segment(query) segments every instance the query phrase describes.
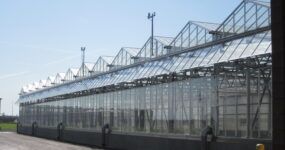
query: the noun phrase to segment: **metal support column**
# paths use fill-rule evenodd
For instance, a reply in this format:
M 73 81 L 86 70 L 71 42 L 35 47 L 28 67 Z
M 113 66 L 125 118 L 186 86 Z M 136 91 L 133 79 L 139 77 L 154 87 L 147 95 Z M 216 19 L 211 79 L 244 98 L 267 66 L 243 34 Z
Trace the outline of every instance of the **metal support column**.
M 273 121 L 273 150 L 283 150 L 285 147 L 285 141 L 284 143 L 285 137 L 285 111 L 284 78 L 284 67 L 285 69 L 284 60 L 284 14 L 282 10 L 284 10 L 284 0 L 271 0 L 272 32 L 272 66 L 273 72 L 272 71 L 273 78 L 272 76 L 273 97 L 272 101 L 273 109 L 273 115 L 272 113 Z

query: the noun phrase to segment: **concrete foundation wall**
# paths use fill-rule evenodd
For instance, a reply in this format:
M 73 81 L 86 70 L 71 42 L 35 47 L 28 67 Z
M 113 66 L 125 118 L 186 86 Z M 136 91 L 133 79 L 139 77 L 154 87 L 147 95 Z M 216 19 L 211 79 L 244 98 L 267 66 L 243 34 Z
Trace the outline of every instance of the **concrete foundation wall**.
M 114 133 L 109 134 L 111 135 L 106 135 L 105 141 L 106 149 L 114 149 L 137 150 L 185 150 L 189 149 L 194 150 L 201 150 L 201 143 L 200 138 L 191 138 L 191 139 L 168 137 L 158 137 L 147 135 L 129 135 Z M 224 138 L 217 138 L 215 142 L 209 142 L 210 150 L 255 150 L 256 144 L 261 143 L 265 144 L 267 150 L 271 150 L 271 140 L 242 139 Z M 85 145 L 92 146 L 102 147 L 102 133 L 98 132 L 71 130 L 66 129 L 62 131 L 62 135 L 60 138 L 61 141 L 79 144 Z M 45 128 L 36 127 L 34 130 L 34 136 L 51 139 L 57 139 L 58 135 L 58 130 L 54 128 Z M 32 135 L 32 127 L 22 126 L 18 126 L 18 133 L 28 135 Z

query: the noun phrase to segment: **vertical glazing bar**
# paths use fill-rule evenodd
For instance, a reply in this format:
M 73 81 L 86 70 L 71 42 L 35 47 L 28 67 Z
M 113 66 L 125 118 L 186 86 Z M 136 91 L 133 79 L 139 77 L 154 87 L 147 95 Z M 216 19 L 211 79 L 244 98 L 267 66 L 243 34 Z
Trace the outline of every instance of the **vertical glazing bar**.
M 218 75 L 214 77 L 215 87 L 216 104 L 215 108 L 216 110 L 216 118 L 215 131 L 215 135 L 218 135 L 219 131 L 219 117 L 220 119 L 219 113 L 220 115 L 219 110 L 219 106 L 220 108 L 219 101 L 219 86 L 218 88 L 219 82 L 219 77 Z
M 232 17 L 233 21 L 233 28 L 232 26 L 233 30 L 233 33 L 237 32 L 236 31 L 236 24 L 237 26 L 236 19 L 236 13 L 234 13 Z M 230 32 L 230 31 L 229 30 L 229 32 Z
M 238 133 L 239 129 L 238 124 L 239 121 L 237 120 L 239 119 L 238 114 L 241 112 L 238 111 L 238 107 L 239 103 L 238 105 L 239 98 L 236 94 L 235 97 L 235 137 L 238 137 Z M 235 72 L 235 79 L 234 79 L 237 83 L 238 78 L 237 80 L 238 76 L 237 78 L 237 72 Z M 236 90 L 237 91 L 238 91 L 238 87 L 235 85 L 233 85 Z
M 269 94 L 268 92 L 269 96 L 268 105 L 269 103 L 268 110 L 268 122 L 267 120 L 268 126 L 268 131 L 270 134 L 271 136 L 272 134 L 272 122 L 273 124 L 272 117 L 273 113 L 272 112 L 272 91 L 271 87 L 272 83 L 270 82 L 267 83 L 270 84 L 269 88 L 267 88 L 271 90 L 268 90 Z M 270 76 L 271 78 L 270 80 L 272 81 L 272 76 Z
M 260 81 L 261 77 L 260 79 L 261 73 L 259 68 L 258 71 L 257 86 L 256 84 L 257 92 L 256 90 L 257 94 L 257 100 L 260 101 L 261 96 L 260 93 L 260 86 L 261 88 L 260 84 L 261 80 Z M 258 127 L 258 136 L 260 139 L 260 127 L 261 126 L 257 125 Z M 257 115 L 258 115 L 257 118 L 260 118 L 260 110 Z M 258 119 L 256 124 L 259 124 L 258 122 L 261 120 Z M 263 104 L 257 104 L 260 105 L 256 107 L 258 107 L 262 105 Z M 268 85 L 264 85 L 264 89 L 266 86 Z M 263 95 L 262 97 L 264 98 Z M 257 102 L 259 103 L 261 102 Z
M 243 12 L 244 16 L 244 25 L 243 23 L 244 27 L 244 33 L 246 30 L 246 21 L 247 23 L 246 19 L 247 21 L 246 16 L 246 2 L 244 2 L 244 14 Z
M 190 45 L 191 43 L 191 25 L 189 21 L 188 24 L 188 47 L 192 46 Z
M 179 50 L 182 50 L 183 48 L 183 31 L 180 36 L 180 41 L 181 39 L 180 43 L 180 45 L 179 48 L 180 46 Z
M 198 37 L 199 29 L 197 25 L 196 28 L 196 38 L 195 36 L 196 40 L 196 45 L 198 45 L 198 41 L 199 41 Z
M 258 10 L 258 5 L 255 5 L 255 26 L 256 24 L 255 29 L 258 27 L 258 12 L 259 8 Z
M 208 42 L 207 41 L 207 37 L 208 31 L 204 29 L 204 43 Z
M 247 68 L 246 73 L 246 85 L 247 91 L 246 89 L 247 93 L 246 91 L 247 97 L 247 137 L 248 139 L 251 135 L 250 125 L 251 123 L 250 124 L 251 120 L 250 120 L 251 118 L 250 113 L 252 112 L 250 111 L 251 107 L 250 105 L 251 105 L 250 101 L 251 103 L 250 92 L 251 92 L 250 87 L 250 72 Z

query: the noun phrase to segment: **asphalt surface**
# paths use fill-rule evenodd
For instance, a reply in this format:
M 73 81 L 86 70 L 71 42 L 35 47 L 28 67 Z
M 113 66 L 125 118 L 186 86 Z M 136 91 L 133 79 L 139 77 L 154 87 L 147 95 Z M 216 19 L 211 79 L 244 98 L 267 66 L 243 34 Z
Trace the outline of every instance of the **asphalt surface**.
M 23 135 L 12 132 L 0 132 L 0 150 L 100 150 L 98 149 L 93 149 L 89 147 L 82 146 L 66 143 L 40 138 L 28 136 Z

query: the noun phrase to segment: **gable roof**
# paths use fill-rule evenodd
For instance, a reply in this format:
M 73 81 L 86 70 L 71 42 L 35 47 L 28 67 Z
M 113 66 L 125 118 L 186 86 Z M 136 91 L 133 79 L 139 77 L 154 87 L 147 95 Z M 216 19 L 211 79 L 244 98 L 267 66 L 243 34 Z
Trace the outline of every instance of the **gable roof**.
M 90 72 L 93 68 L 95 64 L 95 63 L 94 63 L 87 62 L 83 64 L 86 66 L 86 69 L 87 67 Z
M 111 64 L 115 57 L 113 56 L 100 56 L 99 58 L 103 59 L 106 63 Z
M 79 69 L 77 68 L 69 68 L 70 72 L 74 74 L 75 75 L 78 73 Z

